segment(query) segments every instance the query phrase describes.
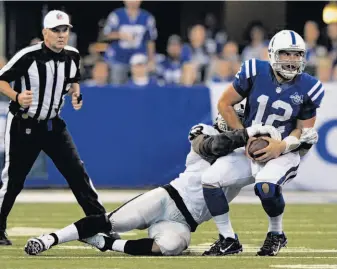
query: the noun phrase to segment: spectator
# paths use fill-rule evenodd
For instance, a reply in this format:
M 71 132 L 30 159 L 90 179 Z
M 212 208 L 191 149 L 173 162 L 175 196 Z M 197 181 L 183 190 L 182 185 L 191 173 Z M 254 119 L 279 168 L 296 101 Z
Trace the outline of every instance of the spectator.
M 135 54 L 131 57 L 130 61 L 131 71 L 131 78 L 127 83 L 126 85 L 130 87 L 139 87 L 154 86 L 158 86 L 157 80 L 154 78 L 149 76 L 148 61 L 148 59 L 146 55 L 142 54 Z
M 206 76 L 207 68 L 212 58 L 216 52 L 216 47 L 214 43 L 206 43 L 206 34 L 205 27 L 201 25 L 196 25 L 191 28 L 189 35 L 190 44 L 192 48 L 192 63 L 196 66 L 197 74 L 197 82 L 203 82 Z
M 97 50 L 97 44 L 95 43 L 91 44 L 90 44 L 88 49 L 89 53 L 89 55 L 85 56 L 81 62 L 82 66 L 83 64 L 82 79 L 86 80 L 91 78 L 92 70 L 96 63 L 97 62 L 103 59 L 102 58 L 102 57 L 99 50 Z
M 263 48 L 267 45 L 265 39 L 265 31 L 261 23 L 255 22 L 253 22 L 249 28 L 249 36 L 248 38 L 250 42 L 250 44 L 245 47 L 242 52 L 242 60 L 245 61 L 253 58 L 260 59 L 262 52 Z
M 106 86 L 108 82 L 109 72 L 108 65 L 103 61 L 99 61 L 97 62 L 96 62 L 92 70 L 92 78 L 86 81 L 85 80 L 85 85 L 88 86 Z
M 222 57 L 228 59 L 226 60 L 235 61 L 239 61 L 240 63 L 240 58 L 238 45 L 236 42 L 232 41 L 228 41 L 223 47 L 221 54 Z
M 266 46 L 264 46 L 261 51 L 261 53 L 259 57 L 259 59 L 265 61 L 269 61 L 269 54 L 268 47 Z
M 326 57 L 322 58 L 318 58 L 317 65 L 316 77 L 322 82 L 328 82 L 332 80 L 332 62 L 330 58 L 329 57 Z
M 327 54 L 327 49 L 324 47 L 317 44 L 317 43 L 320 33 L 317 23 L 313 21 L 307 21 L 304 26 L 304 39 L 306 43 L 307 52 L 306 53 L 306 65 L 305 72 L 309 73 L 311 75 L 315 75 L 317 66 L 317 57 L 325 57 Z
M 141 1 L 131 0 L 123 1 L 126 7 L 115 10 L 109 14 L 104 29 L 105 40 L 112 41 L 106 53 L 106 59 L 110 66 L 111 70 L 110 82 L 114 84 L 122 84 L 127 80 L 127 76 L 129 69 L 129 63 L 132 56 L 137 53 L 145 54 L 148 56 L 150 69 L 154 71 L 155 65 L 155 41 L 157 37 L 157 31 L 154 17 L 148 12 L 139 8 Z
M 239 70 L 241 65 L 241 60 L 240 58 L 238 45 L 237 43 L 233 41 L 228 41 L 223 48 L 222 53 L 222 58 L 230 62 L 232 66 L 232 71 L 234 76 Z
M 332 23 L 327 26 L 327 33 L 329 40 L 330 45 L 329 50 L 330 57 L 332 60 L 333 61 L 337 60 L 337 23 Z
M 158 65 L 157 69 L 157 73 L 160 80 L 165 84 L 171 85 L 178 84 L 188 81 L 188 77 L 192 77 L 188 74 L 189 70 L 193 72 L 195 70 L 186 66 L 191 64 L 191 60 L 192 52 L 190 46 L 186 44 L 182 44 L 181 38 L 177 35 L 173 35 L 169 37 L 167 45 L 167 57 L 162 60 Z
M 225 30 L 221 29 L 219 29 L 217 24 L 217 20 L 214 14 L 210 13 L 207 13 L 205 17 L 206 35 L 206 39 L 210 42 L 215 42 L 216 46 L 216 50 L 217 54 L 220 54 L 224 46 L 228 39 L 228 36 Z
M 230 76 L 235 76 L 235 74 L 239 71 L 241 64 L 240 56 L 239 55 L 238 51 L 239 51 L 237 43 L 233 41 L 228 41 L 224 46 L 221 53 L 219 57 L 220 61 L 225 61 L 229 63 L 231 67 Z M 219 64 L 218 59 L 214 60 L 213 59 L 209 68 L 209 72 L 207 75 L 207 81 L 212 80 L 217 76 L 219 67 L 222 64 Z
M 230 82 L 234 80 L 233 70 L 231 62 L 225 59 L 218 59 L 216 62 L 215 74 L 212 76 L 211 81 L 214 82 L 218 83 L 225 82 Z

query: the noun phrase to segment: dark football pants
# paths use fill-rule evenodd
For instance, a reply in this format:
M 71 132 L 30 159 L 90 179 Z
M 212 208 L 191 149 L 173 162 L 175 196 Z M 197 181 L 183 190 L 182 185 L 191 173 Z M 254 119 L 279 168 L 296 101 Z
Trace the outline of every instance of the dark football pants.
M 78 202 L 82 208 L 86 215 L 92 215 L 105 213 L 105 209 L 98 200 L 98 196 L 86 171 L 64 121 L 58 117 L 48 121 L 37 121 L 30 118 L 24 119 L 9 112 L 7 118 L 5 137 L 5 163 L 2 172 L 0 194 L 0 231 L 6 229 L 7 218 L 14 204 L 16 198 L 23 188 L 26 177 L 31 169 L 41 150 L 43 150 L 52 160 L 58 169 L 67 181 Z

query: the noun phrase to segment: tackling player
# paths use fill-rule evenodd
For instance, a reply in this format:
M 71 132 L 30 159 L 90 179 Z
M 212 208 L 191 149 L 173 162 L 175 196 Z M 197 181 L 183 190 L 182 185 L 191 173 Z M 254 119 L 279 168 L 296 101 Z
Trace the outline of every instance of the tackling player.
M 201 182 L 201 176 L 204 170 L 211 166 L 217 158 L 228 154 L 237 148 L 245 145 L 249 137 L 258 134 L 270 134 L 276 141 L 281 139 L 280 133 L 273 127 L 257 125 L 244 129 L 233 131 L 226 131 L 226 125 L 221 117 L 218 117 L 215 127 L 202 124 L 193 127 L 190 132 L 189 137 L 191 144 L 191 150 L 186 159 L 186 170 L 176 179 L 166 185 L 152 190 L 136 197 L 110 213 L 84 218 L 56 232 L 28 240 L 25 250 L 28 255 L 35 255 L 49 249 L 55 245 L 75 240 L 81 240 L 94 246 L 102 251 L 111 250 L 134 255 L 179 255 L 189 246 L 191 233 L 195 231 L 198 225 L 212 218 L 204 201 Z M 97 233 L 126 232 L 135 229 L 148 229 L 148 238 L 133 240 L 114 239 Z M 252 177 L 222 190 L 227 200 L 230 201 L 236 197 L 242 187 L 252 183 Z

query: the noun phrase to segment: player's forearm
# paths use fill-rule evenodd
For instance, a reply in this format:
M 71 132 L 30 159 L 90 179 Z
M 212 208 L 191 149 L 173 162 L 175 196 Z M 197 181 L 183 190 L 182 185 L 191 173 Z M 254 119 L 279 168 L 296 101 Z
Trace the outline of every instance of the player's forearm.
M 248 137 L 247 131 L 245 129 L 236 130 L 231 132 L 227 132 L 217 135 L 212 136 L 204 135 L 200 135 L 195 138 L 192 142 L 192 146 L 194 151 L 207 161 L 211 162 L 215 161 L 219 157 L 227 155 L 236 149 L 243 146 L 247 143 Z
M 17 92 L 13 90 L 8 82 L 4 81 L 0 81 L 0 92 L 8 97 L 12 100 L 14 101 L 16 100 Z
M 282 140 L 280 145 L 282 150 L 281 150 L 284 154 L 292 151 L 296 149 L 300 146 L 300 141 L 299 139 L 301 135 L 302 130 L 297 128 L 295 128 L 289 135 Z
M 302 131 L 300 128 L 297 128 L 293 130 L 289 135 L 289 136 L 293 136 L 297 138 L 298 139 L 300 139 Z
M 224 119 L 229 127 L 233 129 L 242 129 L 244 128 L 235 111 L 232 105 L 226 105 L 228 104 L 222 105 L 219 101 L 218 108 L 218 109 L 221 115 Z

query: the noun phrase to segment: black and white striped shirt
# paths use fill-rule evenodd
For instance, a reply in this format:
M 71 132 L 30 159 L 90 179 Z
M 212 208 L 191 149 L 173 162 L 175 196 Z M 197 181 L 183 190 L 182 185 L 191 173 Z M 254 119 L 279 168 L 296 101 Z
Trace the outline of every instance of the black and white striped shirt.
M 65 95 L 69 90 L 72 83 L 79 82 L 80 78 L 80 72 L 79 68 L 80 56 L 78 50 L 70 46 L 66 46 L 60 53 L 56 53 L 51 50 L 42 42 L 35 45 L 27 47 L 18 52 L 0 71 L 0 79 L 9 83 L 14 82 L 13 89 L 19 93 L 27 89 L 32 91 L 33 97 L 32 105 L 28 108 L 22 109 L 18 103 L 11 101 L 9 109 L 14 115 L 18 113 L 26 113 L 31 117 L 38 120 L 52 119 L 59 114 L 64 100 Z

